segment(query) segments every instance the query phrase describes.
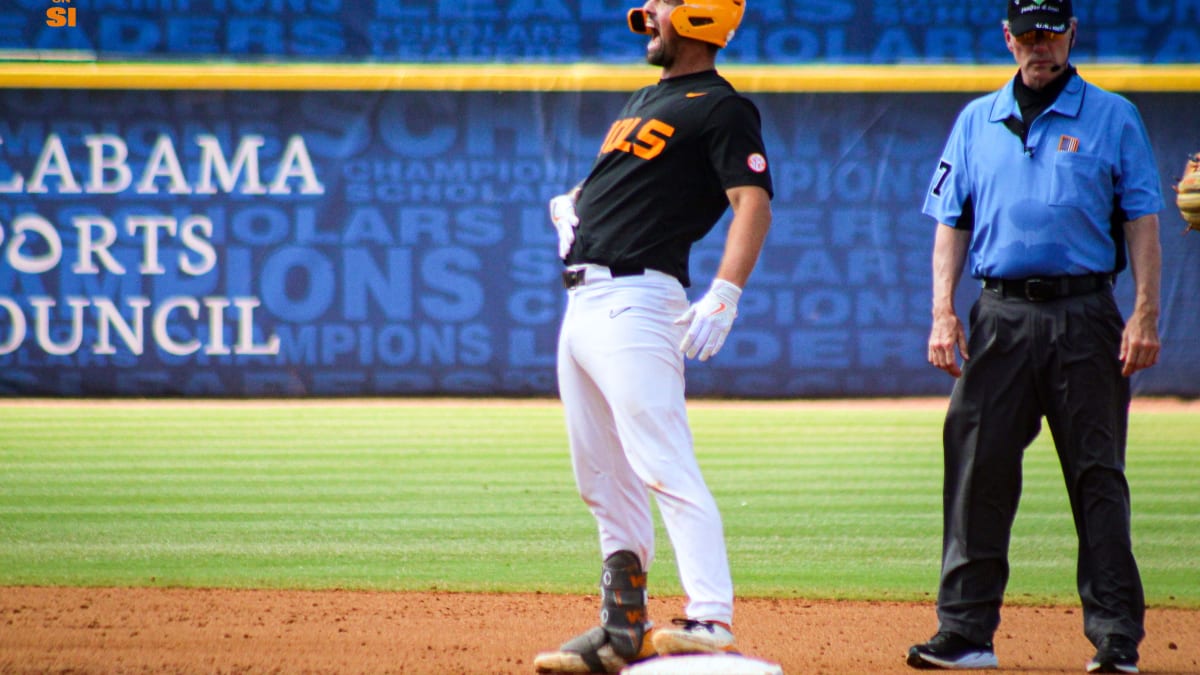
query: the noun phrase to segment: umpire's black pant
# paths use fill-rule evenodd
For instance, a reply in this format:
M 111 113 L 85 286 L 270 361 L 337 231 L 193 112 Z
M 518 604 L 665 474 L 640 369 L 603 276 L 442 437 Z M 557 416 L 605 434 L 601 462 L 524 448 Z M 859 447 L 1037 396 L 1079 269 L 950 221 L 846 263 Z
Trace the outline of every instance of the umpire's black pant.
M 970 312 L 969 357 L 955 386 L 944 425 L 944 543 L 938 603 L 939 630 L 952 631 L 978 643 L 990 642 L 999 624 L 1002 599 L 1009 575 L 1007 552 L 1022 485 L 1021 463 L 1025 449 L 1039 433 L 1041 417 L 1047 418 L 1062 468 L 1078 537 L 1077 585 L 1083 608 L 1085 634 L 1094 644 L 1108 634 L 1122 634 L 1139 642 L 1144 635 L 1144 595 L 1131 544 L 1129 491 L 1124 472 L 1130 388 L 1118 358 L 1124 323 L 1110 289 L 1040 303 L 984 290 Z

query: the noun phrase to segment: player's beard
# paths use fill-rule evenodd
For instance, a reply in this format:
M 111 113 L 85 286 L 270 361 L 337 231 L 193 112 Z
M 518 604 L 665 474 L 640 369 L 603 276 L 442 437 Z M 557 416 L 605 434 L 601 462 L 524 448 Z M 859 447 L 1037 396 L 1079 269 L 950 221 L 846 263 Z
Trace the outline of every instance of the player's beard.
M 647 49 L 646 60 L 649 65 L 658 66 L 668 70 L 674 64 L 675 58 L 674 51 L 668 48 L 666 41 L 660 36 L 652 39 Z M 657 40 L 657 46 L 655 46 L 655 40 Z

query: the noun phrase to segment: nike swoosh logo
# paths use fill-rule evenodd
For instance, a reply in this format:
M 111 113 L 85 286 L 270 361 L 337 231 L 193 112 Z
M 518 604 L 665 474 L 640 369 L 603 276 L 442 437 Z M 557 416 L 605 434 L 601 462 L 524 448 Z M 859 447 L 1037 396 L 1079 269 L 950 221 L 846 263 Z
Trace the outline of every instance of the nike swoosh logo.
M 726 303 L 720 303 L 710 314 L 709 316 L 714 316 L 726 310 Z
M 689 92 L 685 94 L 685 98 L 696 98 L 704 96 L 708 93 L 706 92 Z
M 610 319 L 615 318 L 626 311 L 632 308 L 627 306 L 622 308 L 616 309 L 611 309 L 609 314 Z

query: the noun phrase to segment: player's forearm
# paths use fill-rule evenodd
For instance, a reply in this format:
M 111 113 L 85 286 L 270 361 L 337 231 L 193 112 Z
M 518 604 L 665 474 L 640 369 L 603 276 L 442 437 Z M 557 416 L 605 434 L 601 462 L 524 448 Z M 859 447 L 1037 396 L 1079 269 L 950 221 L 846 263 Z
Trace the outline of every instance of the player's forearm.
M 936 231 L 933 256 L 933 315 L 954 314 L 954 298 L 958 282 L 961 278 L 967 255 L 967 251 L 970 238 L 970 231 L 956 229 L 944 224 L 939 224 Z
M 744 288 L 758 260 L 771 224 L 772 217 L 769 198 L 764 190 L 757 188 L 743 188 L 753 192 L 739 192 L 731 201 L 735 213 L 730 225 L 723 255 L 716 277 L 734 284 L 740 288 Z

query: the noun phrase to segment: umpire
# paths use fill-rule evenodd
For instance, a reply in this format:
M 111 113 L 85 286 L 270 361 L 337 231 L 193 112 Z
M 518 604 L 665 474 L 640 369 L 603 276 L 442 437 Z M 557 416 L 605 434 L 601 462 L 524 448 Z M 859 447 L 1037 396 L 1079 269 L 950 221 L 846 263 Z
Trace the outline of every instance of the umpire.
M 923 210 L 938 222 L 933 254 L 933 320 L 928 346 L 928 362 L 957 378 L 944 424 L 944 532 L 936 636 L 909 649 L 907 664 L 916 668 L 995 668 L 998 664 L 992 643 L 1009 574 L 1007 551 L 1021 489 L 1023 453 L 1047 419 L 1061 463 L 1078 537 L 1077 585 L 1083 608 L 1084 632 L 1097 650 L 1086 671 L 1137 673 L 1137 646 L 1144 635 L 1144 597 L 1130 536 L 1130 494 L 1124 471 L 1131 374 L 1157 363 L 1160 269 L 1157 211 L 1164 207 L 1155 162 L 1140 114 L 1128 100 L 1084 81 L 1068 59 L 1079 29 L 1069 0 L 1009 0 L 1003 37 L 1020 70 L 999 90 L 969 103 L 958 116 L 930 185 Z M 956 287 L 966 264 L 983 288 L 970 313 L 969 341 L 953 305 Z M 1129 321 L 1124 321 L 1113 296 L 1113 283 L 1129 261 L 1137 297 Z

